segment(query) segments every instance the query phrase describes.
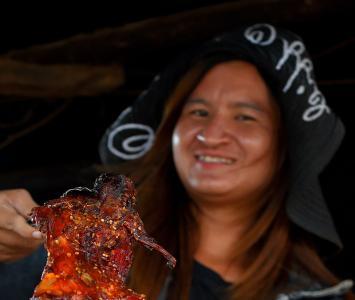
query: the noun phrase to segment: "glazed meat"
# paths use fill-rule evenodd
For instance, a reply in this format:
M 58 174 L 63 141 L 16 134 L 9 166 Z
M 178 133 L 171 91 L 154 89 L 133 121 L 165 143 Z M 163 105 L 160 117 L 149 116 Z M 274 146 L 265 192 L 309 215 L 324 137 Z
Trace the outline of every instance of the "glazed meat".
M 124 176 L 103 174 L 96 181 L 93 189 L 83 188 L 78 188 L 67 191 L 61 198 L 50 201 L 43 206 L 34 208 L 31 213 L 31 219 L 34 224 L 46 237 L 46 246 L 48 253 L 47 263 L 43 272 L 41 281 L 36 288 L 32 299 L 70 299 L 74 300 L 87 299 L 119 299 L 132 300 L 145 299 L 145 296 L 126 288 L 125 283 L 132 261 L 133 256 L 132 249 L 135 242 L 139 242 L 149 249 L 154 249 L 161 253 L 167 260 L 167 264 L 171 267 L 175 266 L 175 258 L 148 236 L 144 229 L 143 224 L 135 208 L 135 190 L 132 181 Z

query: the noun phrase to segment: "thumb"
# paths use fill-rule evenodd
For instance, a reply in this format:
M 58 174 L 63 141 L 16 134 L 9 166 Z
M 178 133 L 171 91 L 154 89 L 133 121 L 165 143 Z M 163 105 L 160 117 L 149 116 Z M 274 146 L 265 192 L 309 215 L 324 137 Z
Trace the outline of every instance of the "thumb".
M 27 224 L 26 220 L 21 216 L 20 215 L 16 215 L 13 220 L 11 229 L 19 235 L 23 237 L 24 238 L 32 238 L 40 240 L 43 238 L 41 232 L 40 232 L 34 228 Z
M 15 210 L 21 215 L 26 218 L 27 218 L 31 211 L 34 207 L 38 206 L 38 204 L 34 201 L 32 197 L 28 191 L 24 189 L 16 189 L 12 190 L 8 190 L 4 191 L 6 194 L 9 204 L 14 207 Z

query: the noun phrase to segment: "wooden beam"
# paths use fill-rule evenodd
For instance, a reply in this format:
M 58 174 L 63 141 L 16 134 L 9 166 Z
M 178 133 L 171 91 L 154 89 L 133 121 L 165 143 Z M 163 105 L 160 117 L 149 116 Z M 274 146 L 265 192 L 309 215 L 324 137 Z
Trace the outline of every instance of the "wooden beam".
M 246 23 L 257 22 L 271 22 L 275 24 L 295 22 L 302 25 L 306 22 L 311 22 L 315 19 L 320 20 L 327 20 L 327 17 L 351 11 L 353 7 L 352 0 L 239 0 L 241 1 L 223 3 L 173 15 L 154 18 L 129 24 L 116 28 L 102 29 L 90 34 L 81 34 L 58 42 L 37 46 L 22 50 L 13 51 L 7 54 L 7 57 L 17 60 L 40 63 L 98 63 L 102 64 L 116 62 L 143 56 L 154 51 L 166 51 L 173 47 L 196 43 L 217 33 Z
M 15 61 L 8 59 L 0 59 L 0 95 L 28 97 L 35 98 L 69 98 L 81 96 L 93 96 L 112 91 L 124 83 L 124 73 L 123 69 L 120 65 L 104 66 L 74 65 L 39 65 Z

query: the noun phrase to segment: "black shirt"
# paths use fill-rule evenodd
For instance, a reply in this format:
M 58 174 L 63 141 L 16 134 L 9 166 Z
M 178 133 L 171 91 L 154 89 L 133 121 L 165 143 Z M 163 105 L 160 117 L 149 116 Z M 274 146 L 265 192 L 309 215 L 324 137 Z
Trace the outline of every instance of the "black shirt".
M 43 246 L 41 246 L 29 256 L 12 263 L 0 263 L 0 299 L 13 300 L 25 300 L 30 298 L 33 294 L 34 289 L 40 281 L 41 276 L 47 257 L 47 253 Z
M 208 268 L 195 260 L 193 267 L 192 283 L 189 300 L 202 300 L 200 299 L 208 300 L 219 300 L 226 299 L 226 291 L 230 284 L 222 279 L 219 274 Z

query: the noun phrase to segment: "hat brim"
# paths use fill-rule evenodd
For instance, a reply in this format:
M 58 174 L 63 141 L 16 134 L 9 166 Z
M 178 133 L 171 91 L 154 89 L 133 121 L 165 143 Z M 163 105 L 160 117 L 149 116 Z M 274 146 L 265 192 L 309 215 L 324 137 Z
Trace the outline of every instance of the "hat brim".
M 333 220 L 323 195 L 321 187 L 318 179 L 314 179 L 313 182 L 303 182 L 298 184 L 291 188 L 286 205 L 286 210 L 289 217 L 293 222 L 305 230 L 312 233 L 321 238 L 335 244 L 340 248 L 344 248 L 342 242 L 334 224 Z

